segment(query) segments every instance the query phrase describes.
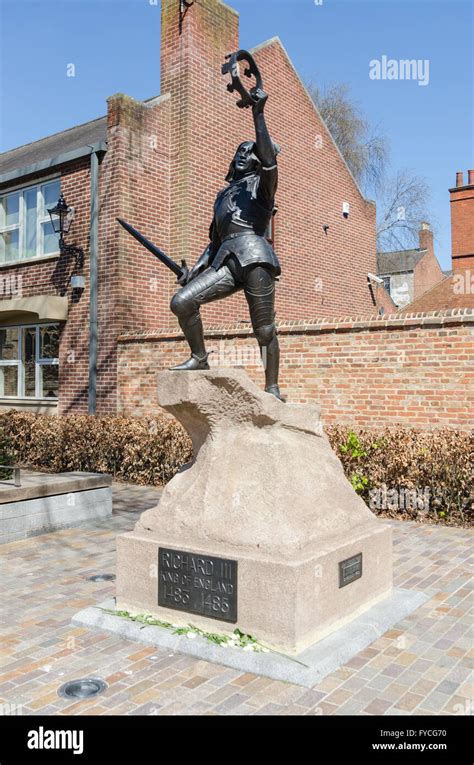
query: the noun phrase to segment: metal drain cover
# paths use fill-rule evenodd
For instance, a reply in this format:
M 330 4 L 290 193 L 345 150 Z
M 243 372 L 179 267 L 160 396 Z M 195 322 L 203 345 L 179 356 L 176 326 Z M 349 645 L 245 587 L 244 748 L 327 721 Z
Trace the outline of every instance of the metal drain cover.
M 116 578 L 114 574 L 109 574 L 106 573 L 102 574 L 97 574 L 92 576 L 88 578 L 89 581 L 98 582 L 102 582 L 115 580 L 115 578 Z
M 58 689 L 58 696 L 65 698 L 76 698 L 83 699 L 92 697 L 97 695 L 103 691 L 108 687 L 104 681 L 94 678 L 86 678 L 67 682 Z

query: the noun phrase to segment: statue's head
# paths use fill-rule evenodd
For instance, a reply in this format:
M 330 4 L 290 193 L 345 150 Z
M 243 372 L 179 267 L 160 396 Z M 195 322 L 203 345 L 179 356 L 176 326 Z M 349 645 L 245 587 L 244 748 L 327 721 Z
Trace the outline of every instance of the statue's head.
M 243 177 L 257 172 L 261 165 L 260 161 L 256 153 L 256 146 L 254 141 L 245 141 L 239 145 L 232 161 L 230 165 L 226 180 L 230 182 L 238 180 Z

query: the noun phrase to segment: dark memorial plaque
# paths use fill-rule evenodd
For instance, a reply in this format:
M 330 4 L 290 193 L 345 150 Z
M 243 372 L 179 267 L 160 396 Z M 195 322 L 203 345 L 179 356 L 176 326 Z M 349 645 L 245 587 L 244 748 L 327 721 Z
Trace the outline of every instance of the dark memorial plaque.
M 163 548 L 159 548 L 158 585 L 158 605 L 164 607 L 196 614 L 233 623 L 237 622 L 237 561 Z
M 362 552 L 356 555 L 339 563 L 339 588 L 343 587 L 361 577 L 362 575 Z

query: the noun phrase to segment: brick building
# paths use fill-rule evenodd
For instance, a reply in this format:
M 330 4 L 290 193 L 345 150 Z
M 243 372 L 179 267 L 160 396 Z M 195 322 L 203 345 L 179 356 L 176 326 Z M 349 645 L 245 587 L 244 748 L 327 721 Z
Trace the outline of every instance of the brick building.
M 450 197 L 451 221 L 452 264 L 451 273 L 424 293 L 409 306 L 405 310 L 421 312 L 462 308 L 474 308 L 474 169 L 469 169 L 467 175 L 467 184 L 464 183 L 464 172 L 456 172 L 456 186 L 449 189 Z
M 427 429 L 446 427 L 472 432 L 474 403 L 474 174 L 471 169 L 465 186 L 462 172 L 457 174 L 457 186 L 451 189 L 452 255 L 453 275 L 442 279 L 407 306 L 397 310 L 381 284 L 373 283 L 373 290 L 385 311 L 372 315 L 345 312 L 319 318 L 314 313 L 301 320 L 279 320 L 278 325 L 281 350 L 281 388 L 290 400 L 304 403 L 314 401 L 320 404 L 324 422 L 379 429 L 384 426 L 400 425 Z M 156 392 L 156 370 L 178 362 L 186 351 L 181 332 L 157 327 L 153 332 L 126 332 L 119 339 L 118 406 L 125 415 L 157 413 Z M 207 348 L 215 351 L 210 362 L 225 366 L 242 363 L 253 379 L 261 385 L 262 373 L 249 328 L 234 321 L 207 326 Z M 421 233 L 420 249 L 430 251 L 432 232 L 425 228 Z M 426 253 L 417 251 L 421 263 Z M 435 265 L 429 257 L 426 265 Z
M 429 223 L 423 221 L 419 233 L 419 247 L 400 251 L 382 252 L 377 252 L 377 275 L 383 279 L 384 285 L 396 307 L 403 308 L 415 300 L 443 279 L 443 273 L 434 252 L 433 235 Z
M 118 406 L 118 337 L 132 333 L 175 332 L 177 326 L 168 306 L 176 286 L 173 276 L 116 224 L 116 216 L 125 218 L 176 259 L 185 258 L 192 264 L 206 246 L 214 196 L 220 188 L 237 144 L 254 134 L 250 113 L 236 108 L 220 70 L 226 54 L 246 44 L 239 40 L 238 13 L 220 0 L 203 0 L 190 6 L 182 19 L 179 0 L 161 0 L 161 95 L 140 102 L 121 93 L 108 98 L 106 116 L 7 152 L 0 156 L 0 408 L 15 406 L 35 411 L 115 413 Z M 372 313 L 380 289 L 369 284 L 367 274 L 376 272 L 375 205 L 363 197 L 278 38 L 272 38 L 253 49 L 269 97 L 266 113 L 272 136 L 281 145 L 278 207 L 272 238 L 284 272 L 277 292 L 277 318 L 284 323 L 334 315 Z M 76 213 L 67 243 L 74 242 L 85 251 L 84 267 L 71 255 L 61 254 L 46 211 L 57 201 L 60 191 Z M 213 326 L 238 319 L 245 328 L 248 317 L 244 299 L 238 295 L 203 309 L 204 322 Z M 83 289 L 71 285 L 72 275 L 84 275 Z

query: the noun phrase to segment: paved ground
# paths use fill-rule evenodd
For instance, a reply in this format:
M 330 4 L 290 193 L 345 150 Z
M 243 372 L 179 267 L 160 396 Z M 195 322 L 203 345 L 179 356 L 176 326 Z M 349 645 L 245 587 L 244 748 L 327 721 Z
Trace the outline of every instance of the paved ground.
M 115 572 L 115 534 L 131 529 L 140 512 L 156 503 L 160 492 L 154 488 L 116 485 L 114 489 L 114 515 L 112 520 L 0 546 L 1 615 L 0 624 L 0 710 L 4 713 L 43 714 L 268 714 L 273 715 L 370 714 L 472 714 L 472 671 L 474 656 L 469 628 L 472 623 L 472 603 L 469 611 L 472 534 L 465 530 L 393 522 L 395 547 L 395 586 L 422 589 L 433 596 L 427 603 L 311 690 L 229 669 L 110 636 L 70 627 L 71 616 L 83 607 L 103 601 L 114 594 L 114 583 L 92 583 L 87 578 L 96 573 Z M 110 688 L 95 700 L 69 701 L 57 697 L 57 688 L 67 680 L 91 675 L 105 679 Z

